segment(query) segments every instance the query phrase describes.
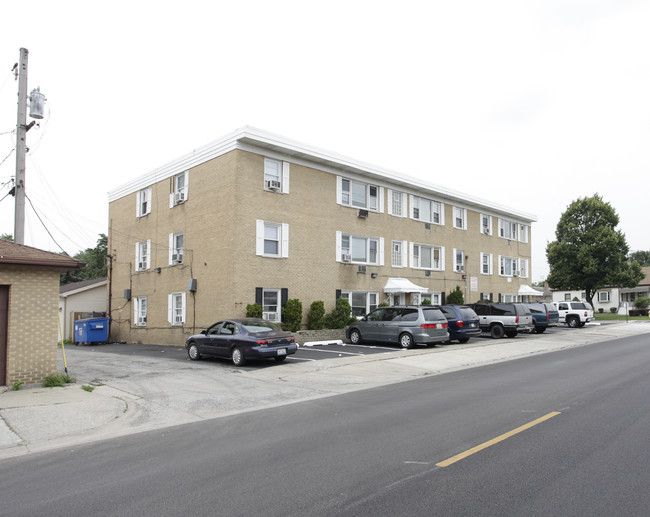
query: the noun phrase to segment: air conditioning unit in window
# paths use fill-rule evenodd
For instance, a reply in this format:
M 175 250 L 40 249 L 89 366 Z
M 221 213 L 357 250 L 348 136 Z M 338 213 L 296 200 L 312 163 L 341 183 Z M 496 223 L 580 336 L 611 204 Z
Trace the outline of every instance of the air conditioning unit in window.
M 138 264 L 138 268 L 139 270 L 143 270 L 146 269 L 146 262 L 139 262 Z
M 359 265 L 357 269 L 357 273 L 366 274 L 366 266 L 364 265 Z
M 183 262 L 183 254 L 181 253 L 174 253 L 176 254 L 172 254 L 172 263 L 179 264 Z
M 518 272 L 514 271 L 512 276 L 514 277 L 518 277 L 518 275 L 519 277 Z
M 346 263 L 350 263 L 351 261 L 351 255 L 349 254 L 342 254 L 341 257 L 341 261 Z
M 459 272 L 464 272 L 464 266 L 462 265 L 457 265 L 456 267 L 456 271 Z
M 265 184 L 267 189 L 273 190 L 275 191 L 280 190 L 281 186 L 281 185 L 280 181 L 274 180 L 266 180 Z
M 268 321 L 276 321 L 277 319 L 277 313 L 273 312 L 264 312 L 263 315 L 263 319 L 267 320 Z
M 483 228 L 483 231 L 482 229 L 483 234 L 488 235 L 490 234 L 490 232 L 489 228 Z
M 185 200 L 185 192 L 176 192 L 174 198 L 174 200 L 176 204 L 183 203 Z
M 175 318 L 174 320 L 176 324 L 182 324 L 183 322 L 182 316 L 175 316 Z
M 139 318 L 138 319 L 138 324 L 139 326 L 143 326 L 146 325 L 146 317 L 141 317 Z
M 368 216 L 368 210 L 363 209 L 359 209 L 361 210 L 358 210 L 358 217 L 361 218 L 367 218 Z
M 425 272 L 425 277 L 430 277 L 431 275 L 431 271 L 427 270 Z
M 425 225 L 424 225 L 426 230 L 430 230 L 431 228 L 431 224 L 429 223 L 425 223 Z

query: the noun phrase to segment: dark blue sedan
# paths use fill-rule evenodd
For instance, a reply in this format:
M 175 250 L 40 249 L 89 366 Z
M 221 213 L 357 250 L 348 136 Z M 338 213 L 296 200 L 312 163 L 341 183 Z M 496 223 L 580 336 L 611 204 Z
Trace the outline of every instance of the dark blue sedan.
M 185 344 L 190 360 L 200 360 L 203 355 L 219 357 L 230 359 L 235 366 L 243 366 L 249 359 L 261 359 L 272 358 L 279 362 L 284 361 L 288 355 L 296 353 L 298 347 L 292 334 L 283 330 L 275 324 L 266 320 L 254 318 L 242 318 L 219 321 L 198 334 L 188 337 Z

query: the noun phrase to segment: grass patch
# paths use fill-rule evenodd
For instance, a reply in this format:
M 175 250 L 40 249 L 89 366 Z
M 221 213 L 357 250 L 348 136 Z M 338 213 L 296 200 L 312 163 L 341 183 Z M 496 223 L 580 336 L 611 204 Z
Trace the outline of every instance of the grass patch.
M 81 389 L 88 392 L 92 392 L 95 388 L 93 386 L 87 385 L 83 385 L 82 384 Z
M 75 383 L 76 379 L 64 373 L 58 373 L 47 376 L 43 382 L 43 387 L 62 387 L 70 383 Z
M 594 315 L 597 321 L 650 321 L 650 316 L 629 316 L 616 314 L 606 313 L 597 313 Z
M 13 391 L 17 391 L 21 389 L 23 382 L 24 381 L 17 381 L 13 383 L 12 388 Z

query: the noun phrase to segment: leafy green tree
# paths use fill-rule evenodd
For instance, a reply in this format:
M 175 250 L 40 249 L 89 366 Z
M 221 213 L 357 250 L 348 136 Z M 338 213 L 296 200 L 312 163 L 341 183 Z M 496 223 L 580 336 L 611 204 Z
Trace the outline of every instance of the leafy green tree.
M 630 259 L 633 261 L 638 261 L 639 265 L 643 267 L 650 266 L 650 251 L 635 251 L 630 254 Z
M 624 234 L 616 228 L 619 222 L 619 217 L 614 208 L 596 193 L 593 197 L 580 198 L 570 204 L 560 218 L 556 230 L 556 240 L 548 244 L 546 248 L 547 259 L 550 269 L 548 281 L 550 287 L 562 290 L 584 290 L 587 300 L 593 307 L 593 298 L 598 289 L 611 285 L 631 288 L 637 286 L 644 275 L 638 263 L 629 264 L 627 260 L 629 249 Z
M 634 304 L 635 308 L 642 308 L 644 309 L 649 307 L 650 305 L 650 298 L 646 297 L 638 297 Z
M 83 269 L 69 273 L 65 273 L 61 275 L 61 284 L 66 284 L 71 282 L 87 280 L 98 278 L 102 278 L 107 276 L 107 236 L 101 233 L 95 248 L 89 248 L 79 252 L 73 257 L 87 264 Z
M 452 305 L 464 305 L 464 297 L 463 292 L 458 284 L 455 289 L 455 290 L 451 291 L 447 297 L 446 303 Z

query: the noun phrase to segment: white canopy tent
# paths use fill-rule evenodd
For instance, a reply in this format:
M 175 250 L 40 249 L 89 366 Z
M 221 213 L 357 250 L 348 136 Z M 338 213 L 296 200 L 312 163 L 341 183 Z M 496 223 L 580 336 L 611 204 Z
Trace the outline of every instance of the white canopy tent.
M 518 291 L 518 295 L 525 296 L 542 296 L 545 294 L 541 291 L 539 291 L 535 289 L 528 285 L 524 284 L 525 285 L 521 285 Z
M 384 292 L 389 293 L 418 293 L 422 294 L 428 292 L 428 289 L 423 287 L 418 286 L 407 279 L 403 278 L 389 278 L 384 288 Z

